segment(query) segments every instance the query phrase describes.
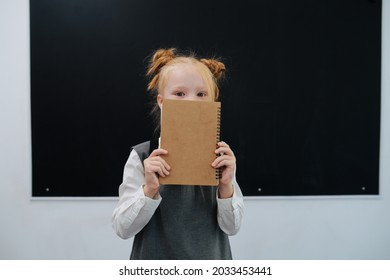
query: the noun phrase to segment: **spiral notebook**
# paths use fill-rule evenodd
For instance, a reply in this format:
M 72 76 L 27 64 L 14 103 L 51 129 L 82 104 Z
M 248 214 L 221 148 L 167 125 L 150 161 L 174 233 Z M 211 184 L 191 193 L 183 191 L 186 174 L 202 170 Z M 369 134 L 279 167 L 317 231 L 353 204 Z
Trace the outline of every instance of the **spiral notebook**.
M 221 106 L 220 102 L 195 101 L 173 100 L 165 99 L 162 106 L 161 123 L 161 138 L 160 147 L 167 150 L 168 154 L 162 156 L 171 167 L 170 174 L 166 177 L 159 177 L 161 184 L 182 185 L 191 185 L 214 186 L 218 185 L 220 176 L 220 170 L 212 167 L 211 164 L 216 158 L 215 150 L 220 138 L 220 115 Z

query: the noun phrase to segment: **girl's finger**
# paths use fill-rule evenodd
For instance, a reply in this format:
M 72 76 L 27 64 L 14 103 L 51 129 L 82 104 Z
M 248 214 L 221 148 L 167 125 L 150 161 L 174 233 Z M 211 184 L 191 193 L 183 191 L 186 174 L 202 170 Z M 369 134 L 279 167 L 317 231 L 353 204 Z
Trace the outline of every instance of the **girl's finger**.
M 144 164 L 145 166 L 145 162 L 149 162 L 151 163 L 156 162 L 160 163 L 164 165 L 164 169 L 165 168 L 168 170 L 170 170 L 170 167 L 164 159 L 159 156 L 153 156 L 155 157 L 150 157 L 146 159 L 145 158 Z
M 161 155 L 165 155 L 169 152 L 167 150 L 163 149 L 159 148 L 161 149 L 156 149 L 152 151 L 153 152 L 149 155 L 149 159 L 151 157 L 155 157 Z
M 226 155 L 225 155 L 217 157 L 214 161 L 213 160 L 212 166 L 217 168 L 223 166 L 233 166 L 235 163 L 235 159 L 230 156 Z
M 220 147 L 216 149 L 215 152 L 217 154 L 226 154 L 232 156 L 234 155 L 233 151 L 230 148 L 226 147 Z
M 159 174 L 160 175 L 165 177 L 165 175 L 169 175 L 169 171 L 166 168 L 164 164 L 160 161 L 155 161 L 148 163 L 150 164 L 148 169 Z
M 223 147 L 229 147 L 229 146 L 226 142 L 222 141 L 221 141 L 217 143 L 218 146 Z

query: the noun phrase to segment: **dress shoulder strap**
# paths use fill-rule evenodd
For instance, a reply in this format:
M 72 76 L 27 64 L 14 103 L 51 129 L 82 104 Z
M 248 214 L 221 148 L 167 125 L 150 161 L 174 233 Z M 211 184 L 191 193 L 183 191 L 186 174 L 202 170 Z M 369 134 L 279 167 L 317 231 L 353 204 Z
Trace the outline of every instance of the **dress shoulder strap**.
M 144 160 L 149 157 L 150 153 L 154 150 L 158 148 L 158 139 L 156 138 L 154 138 L 150 140 L 139 144 L 132 147 L 137 153 L 143 165 Z

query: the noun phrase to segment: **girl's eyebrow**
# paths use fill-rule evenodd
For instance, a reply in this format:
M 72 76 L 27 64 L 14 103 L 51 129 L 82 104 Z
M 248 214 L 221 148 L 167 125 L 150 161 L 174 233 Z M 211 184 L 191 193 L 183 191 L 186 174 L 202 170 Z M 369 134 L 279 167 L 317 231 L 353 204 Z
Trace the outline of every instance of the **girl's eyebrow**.
M 184 86 L 175 86 L 171 89 L 174 90 L 184 90 L 187 88 Z
M 189 89 L 185 86 L 181 86 L 181 85 L 179 86 L 175 86 L 170 89 L 172 91 L 182 90 L 181 91 L 187 90 Z M 199 87 L 194 90 L 197 91 L 208 92 L 207 87 Z

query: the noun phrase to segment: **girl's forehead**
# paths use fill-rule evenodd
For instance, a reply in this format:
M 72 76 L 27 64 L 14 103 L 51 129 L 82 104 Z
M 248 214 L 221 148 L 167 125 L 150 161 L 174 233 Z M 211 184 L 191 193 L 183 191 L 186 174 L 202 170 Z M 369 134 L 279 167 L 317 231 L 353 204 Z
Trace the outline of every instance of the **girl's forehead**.
M 173 64 L 169 66 L 168 65 L 169 70 L 187 70 L 185 69 L 195 70 L 199 71 L 199 70 L 196 64 L 187 62 L 180 62 Z
M 166 79 L 166 83 L 171 86 L 175 85 L 179 85 L 206 86 L 205 80 L 204 79 L 201 74 L 196 68 L 180 67 L 178 68 L 171 69 L 167 75 Z
M 161 77 L 160 84 L 159 88 L 162 90 L 167 89 L 187 87 L 198 89 L 207 90 L 213 97 L 215 93 L 213 87 L 213 81 L 211 77 L 211 73 L 206 66 L 201 63 L 197 63 L 192 61 L 186 61 L 173 64 L 168 66 L 163 70 L 164 72 Z
M 175 73 L 175 74 L 180 73 L 198 73 L 201 71 L 196 66 L 192 64 L 180 63 L 181 64 L 172 65 L 168 71 L 170 74 Z
M 176 65 L 167 69 L 166 73 L 165 74 L 166 78 L 164 79 L 169 80 L 192 79 L 200 80 L 204 80 L 204 78 L 200 69 L 193 65 L 187 64 L 179 64 L 181 65 Z

